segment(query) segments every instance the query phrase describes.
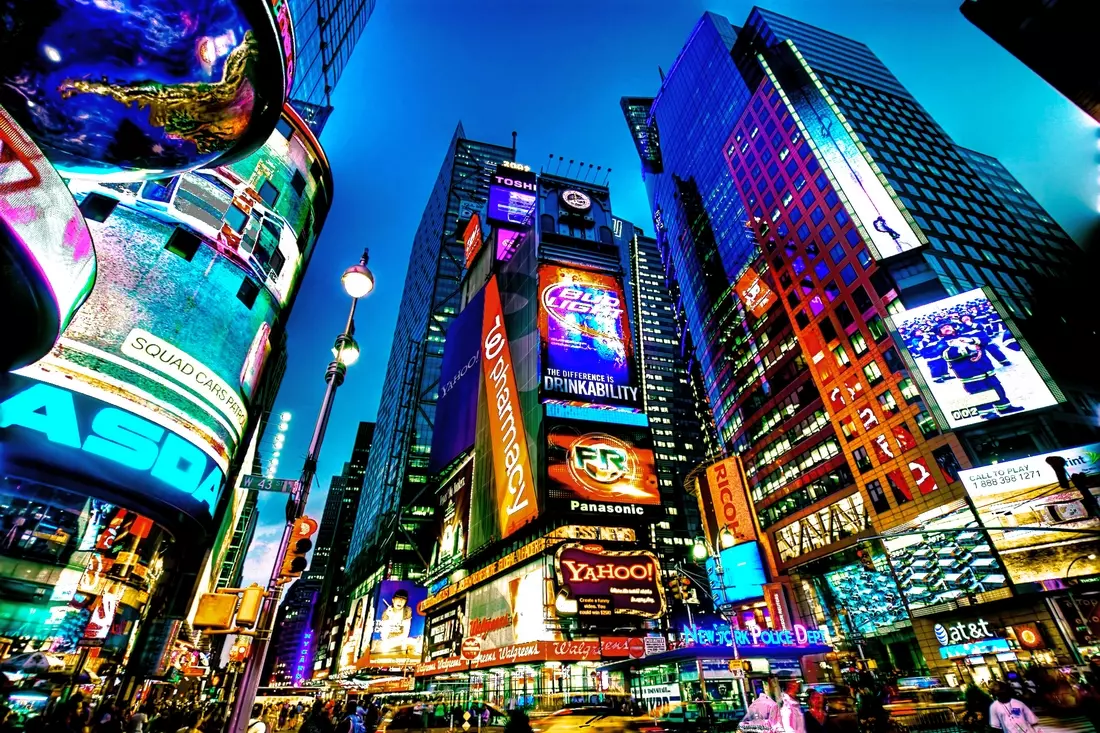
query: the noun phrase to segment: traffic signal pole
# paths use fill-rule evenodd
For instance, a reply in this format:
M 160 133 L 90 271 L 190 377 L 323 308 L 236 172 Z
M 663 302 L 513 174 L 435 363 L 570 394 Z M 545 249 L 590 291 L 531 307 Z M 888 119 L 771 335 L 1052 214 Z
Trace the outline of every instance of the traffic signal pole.
M 286 508 L 286 522 L 262 607 L 253 644 L 240 679 L 240 684 L 227 729 L 227 733 L 244 733 L 253 707 L 269 647 L 277 610 L 282 593 L 283 579 L 281 573 L 282 562 L 290 547 L 297 521 L 304 513 L 311 486 L 316 474 L 317 463 L 338 387 L 343 383 L 346 368 L 337 355 L 326 370 L 326 389 L 302 472 L 298 491 L 289 497 Z M 344 333 L 337 340 L 350 336 L 354 328 L 354 317 L 358 298 L 353 298 Z

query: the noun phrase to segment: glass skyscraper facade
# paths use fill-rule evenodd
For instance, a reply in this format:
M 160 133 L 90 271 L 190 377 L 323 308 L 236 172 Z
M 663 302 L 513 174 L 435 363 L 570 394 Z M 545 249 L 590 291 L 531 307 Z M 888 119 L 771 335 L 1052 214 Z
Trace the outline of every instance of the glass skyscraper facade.
M 295 32 L 297 54 L 290 102 L 313 130 L 319 135 L 331 110 L 331 95 L 376 5 L 376 0 L 290 0 L 291 14 Z
M 990 406 L 975 426 L 953 431 L 935 416 L 932 391 L 912 370 L 907 347 L 890 327 L 891 317 L 983 286 L 1022 327 L 1034 320 L 1036 283 L 1068 272 L 1077 260 L 1078 248 L 995 159 L 958 147 L 866 45 L 755 7 L 741 28 L 712 13 L 703 15 L 654 99 L 624 98 L 623 108 L 642 161 L 660 247 L 667 248 L 668 274 L 677 283 L 723 449 L 741 457 L 764 548 L 774 575 L 785 582 L 803 617 L 828 628 L 850 646 L 861 643 L 886 665 L 913 670 L 939 662 L 930 622 L 915 620 L 956 609 L 958 596 L 991 602 L 1010 597 L 1002 574 L 979 574 L 956 546 L 951 552 L 961 565 L 941 581 L 957 588 L 930 601 L 932 578 L 893 574 L 882 545 L 857 539 L 949 517 L 968 527 L 960 471 L 968 467 L 1088 442 L 1096 438 L 1096 418 L 1072 402 L 1021 418 L 1007 399 Z M 1016 362 L 1029 352 L 1009 338 Z M 956 378 L 943 370 L 935 384 Z
M 460 123 L 450 145 L 415 235 L 378 414 L 378 421 L 350 547 L 348 568 L 352 587 L 359 584 L 383 563 L 391 577 L 415 579 L 424 575 L 431 547 L 435 497 L 426 487 L 440 371 L 447 328 L 460 308 L 461 286 L 464 264 L 464 244 L 456 234 L 457 223 L 487 201 L 490 178 L 500 162 L 514 158 L 514 148 L 468 140 Z
M 652 431 L 658 483 L 666 513 L 665 519 L 655 525 L 656 550 L 674 560 L 687 559 L 701 530 L 697 501 L 683 490 L 689 472 L 718 450 L 713 422 L 703 398 L 688 334 L 678 313 L 676 285 L 666 278 L 662 255 L 656 240 L 628 222 L 623 222 L 622 233 L 629 262 L 629 286 L 642 380 L 644 407 Z

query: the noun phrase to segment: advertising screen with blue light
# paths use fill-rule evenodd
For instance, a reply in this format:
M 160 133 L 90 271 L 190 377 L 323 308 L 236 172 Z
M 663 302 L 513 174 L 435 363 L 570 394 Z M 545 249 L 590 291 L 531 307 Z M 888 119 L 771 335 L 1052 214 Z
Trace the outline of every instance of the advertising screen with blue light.
M 723 606 L 763 596 L 763 586 L 767 581 L 764 571 L 758 544 L 754 542 L 747 542 L 721 550 L 717 561 L 713 558 L 707 558 L 706 565 L 708 579 L 716 606 Z M 719 573 L 719 563 L 722 569 Z

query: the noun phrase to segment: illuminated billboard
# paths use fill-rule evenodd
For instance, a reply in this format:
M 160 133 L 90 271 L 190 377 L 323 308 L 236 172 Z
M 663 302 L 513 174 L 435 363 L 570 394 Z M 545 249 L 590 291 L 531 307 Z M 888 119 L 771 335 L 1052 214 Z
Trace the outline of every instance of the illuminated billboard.
M 621 279 L 616 276 L 555 265 L 543 265 L 539 270 L 539 326 L 542 343 L 542 397 L 630 407 L 641 407 L 641 398 L 638 374 L 633 352 L 634 346 L 625 306 L 625 295 Z
M 570 512 L 615 514 L 624 516 L 645 514 L 645 505 L 657 507 L 661 504 L 652 443 L 648 430 L 608 424 L 562 421 L 547 427 L 547 469 L 549 498 L 566 501 Z
M 436 546 L 436 569 L 451 565 L 465 557 L 467 549 L 469 525 L 470 497 L 475 464 L 472 455 L 442 482 L 438 494 L 439 535 Z
M 1100 468 L 1100 444 L 1092 444 L 1016 460 L 960 471 L 960 477 L 1013 583 L 1059 584 L 1066 578 L 1072 562 L 1072 577 L 1100 574 L 1100 560 L 1094 559 L 1100 551 L 1100 541 L 1088 534 L 1058 530 L 1100 530 L 1100 518 L 1096 511 L 1100 485 L 1096 478 Z M 1060 483 L 1056 465 L 1063 468 L 1067 486 Z
M 501 539 L 507 537 L 537 517 L 539 513 L 534 476 L 532 472 L 522 412 L 497 279 L 495 274 L 484 288 L 484 314 L 482 326 L 481 357 L 488 405 L 489 429 L 492 445 L 495 497 Z
M 735 291 L 746 309 L 750 311 L 752 315 L 758 318 L 765 314 L 776 301 L 776 295 L 752 268 L 748 268 L 735 284 Z
M 80 211 L 61 178 L 32 141 L 0 106 L 0 249 L 4 254 L 0 282 L 6 321 L 4 338 L 0 345 L 0 371 L 29 364 L 44 356 L 53 345 L 89 292 L 95 279 L 95 255 L 90 234 Z
M 173 518 L 167 507 L 183 513 L 210 529 L 224 479 L 223 469 L 203 444 L 185 431 L 168 429 L 154 412 L 138 408 L 126 398 L 107 393 L 98 398 L 77 390 L 79 382 L 62 380 L 57 385 L 14 374 L 8 377 L 0 394 L 0 472 L 45 481 L 53 475 L 63 475 L 66 485 L 99 488 L 105 498 L 121 494 L 129 505 L 140 507 L 163 521 Z
M 246 154 L 263 140 L 275 124 L 288 88 L 286 61 L 275 9 L 267 0 L 207 0 L 186 5 L 179 3 L 151 4 L 124 0 L 110 3 L 49 3 L 34 23 L 7 23 L 0 37 L 4 49 L 42 49 L 36 53 L 9 52 L 0 66 L 0 105 L 10 111 L 60 169 L 71 175 L 156 178 Z
M 764 596 L 764 586 L 767 582 L 758 543 L 754 542 L 746 542 L 720 550 L 717 560 L 710 556 L 706 561 L 707 576 L 716 606 L 724 606 Z
M 247 431 L 251 402 L 270 352 L 272 333 L 301 278 L 302 269 L 328 210 L 331 172 L 316 140 L 292 110 L 284 111 L 285 128 L 273 133 L 264 147 L 241 161 L 209 171 L 136 183 L 71 183 L 94 239 L 97 263 L 96 284 L 49 354 L 19 371 L 0 399 L 10 399 L 41 385 L 19 400 L 48 400 L 41 413 L 7 421 L 14 447 L 0 455 L 4 471 L 45 481 L 67 481 L 173 524 L 182 513 L 211 530 L 211 514 L 220 494 L 222 477 Z M 27 431 L 51 429 L 37 445 L 26 439 Z M 75 426 L 71 432 L 57 433 L 58 426 Z
M 459 603 L 431 613 L 426 616 L 425 623 L 425 650 L 424 659 L 428 661 L 441 658 L 458 656 L 465 633 L 466 627 L 465 598 Z
M 700 477 L 697 496 L 706 537 L 711 547 L 716 549 L 757 539 L 754 521 L 746 492 L 746 484 L 741 459 L 735 455 L 723 459 L 707 467 L 705 477 Z
M 577 615 L 584 617 L 603 618 L 609 621 L 620 615 L 638 616 L 646 618 L 659 618 L 666 610 L 659 562 L 655 554 L 646 550 L 609 551 L 597 544 L 565 543 L 556 552 L 555 566 L 558 585 L 565 593 L 568 601 L 576 602 Z
M 423 648 L 424 630 L 424 618 L 418 609 L 418 604 L 428 596 L 426 589 L 411 581 L 384 580 L 380 585 L 378 598 L 370 637 L 369 666 L 404 666 L 420 662 Z
M 438 399 L 428 470 L 436 474 L 474 444 L 480 380 L 479 359 L 485 299 L 483 289 L 470 299 L 466 306 L 453 320 L 448 328 L 439 378 Z
M 841 118 L 835 105 L 828 97 L 805 62 L 799 58 L 796 62 L 801 68 L 787 75 L 793 83 L 782 83 L 767 69 L 772 81 L 784 96 L 788 107 L 848 211 L 875 259 L 882 260 L 922 246 L 925 242 L 899 198 L 875 169 L 873 161 L 860 147 L 852 130 Z
M 538 202 L 537 194 L 538 190 L 536 175 L 532 172 L 500 165 L 491 179 L 488 197 L 487 218 L 490 223 L 513 230 L 522 231 L 532 226 Z
M 1007 587 L 1008 581 L 1004 568 L 972 511 L 962 500 L 924 512 L 913 521 L 887 531 L 884 543 L 898 583 L 911 610 L 951 602 L 961 598 Z
M 482 243 L 482 231 L 479 213 L 473 213 L 463 233 L 462 238 L 464 245 L 464 249 L 465 267 L 469 267 L 471 263 L 481 249 Z
M 1062 400 L 1061 394 L 997 303 L 982 288 L 946 298 L 890 316 L 891 324 L 904 353 L 941 425 L 954 429 L 1009 415 L 1052 406 Z
M 829 623 L 834 632 L 847 636 L 863 634 L 870 635 L 891 631 L 908 624 L 909 618 L 905 604 L 897 585 L 888 571 L 867 569 L 857 562 L 831 570 L 813 578 L 812 582 L 824 607 L 841 611 Z
M 553 600 L 547 597 L 545 560 L 540 559 L 507 573 L 471 590 L 468 595 L 466 636 L 477 639 L 484 650 L 531 642 L 561 640 L 560 632 L 551 628 L 547 621 L 554 620 Z

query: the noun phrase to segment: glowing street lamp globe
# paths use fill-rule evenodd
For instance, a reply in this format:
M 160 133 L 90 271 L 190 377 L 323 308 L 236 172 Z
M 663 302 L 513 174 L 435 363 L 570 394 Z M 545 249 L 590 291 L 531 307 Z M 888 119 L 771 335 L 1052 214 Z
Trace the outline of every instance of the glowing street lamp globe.
M 348 268 L 341 277 L 342 284 L 347 294 L 353 298 L 358 299 L 366 296 L 374 289 L 375 281 L 374 275 L 365 263 L 359 263 Z
M 331 350 L 337 361 L 345 367 L 350 366 L 358 360 L 360 354 L 360 350 L 358 345 L 354 338 L 348 335 L 343 335 L 337 338 L 336 346 Z

